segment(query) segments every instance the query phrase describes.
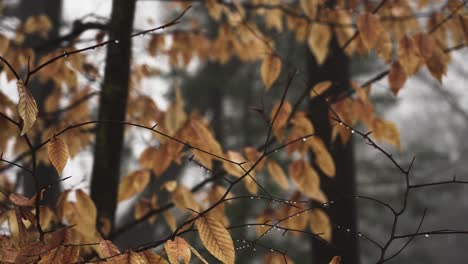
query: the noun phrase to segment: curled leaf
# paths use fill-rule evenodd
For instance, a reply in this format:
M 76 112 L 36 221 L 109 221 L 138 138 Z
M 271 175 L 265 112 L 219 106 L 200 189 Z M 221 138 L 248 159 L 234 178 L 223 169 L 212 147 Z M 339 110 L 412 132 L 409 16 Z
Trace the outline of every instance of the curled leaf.
M 23 121 L 23 125 L 21 135 L 22 136 L 33 126 L 37 118 L 38 110 L 36 102 L 30 91 L 24 85 L 22 81 L 18 79 L 17 83 L 17 87 L 19 95 L 18 112 L 20 116 Z

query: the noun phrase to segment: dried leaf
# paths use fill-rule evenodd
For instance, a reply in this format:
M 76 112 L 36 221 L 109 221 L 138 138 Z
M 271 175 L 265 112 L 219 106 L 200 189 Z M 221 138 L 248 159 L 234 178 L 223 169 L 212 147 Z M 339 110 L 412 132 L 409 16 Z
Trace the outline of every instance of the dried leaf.
M 59 175 L 61 174 L 67 162 L 69 157 L 69 153 L 68 148 L 65 142 L 62 138 L 55 136 L 48 142 L 47 147 L 48 153 L 48 157 L 53 166 L 55 167 Z
M 406 35 L 399 41 L 397 52 L 400 64 L 408 76 L 413 75 L 418 70 L 421 63 L 421 55 L 417 46 L 413 38 Z
M 199 235 L 204 245 L 209 252 L 218 259 L 223 262 L 228 264 L 235 263 L 235 256 L 234 245 L 231 237 L 227 229 L 217 220 L 213 217 L 209 215 L 206 215 L 199 218 L 196 222 L 196 227 L 197 225 Z
M 308 143 L 312 150 L 314 151 L 315 163 L 320 169 L 323 173 L 329 177 L 334 177 L 336 172 L 335 164 L 333 159 L 331 155 L 327 149 L 325 145 L 321 139 L 317 137 L 313 137 L 308 140 Z
M 266 88 L 268 91 L 279 76 L 281 71 L 281 66 L 282 64 L 280 58 L 274 55 L 267 55 L 269 56 L 265 56 L 262 62 L 261 67 L 261 74 L 262 80 Z
M 150 175 L 149 171 L 145 170 L 138 170 L 129 174 L 122 179 L 119 185 L 118 196 L 118 203 L 129 198 L 138 193 L 141 193 L 146 187 L 150 179 Z
M 334 256 L 330 262 L 328 263 L 331 264 L 340 264 L 341 262 L 341 257 L 339 256 Z
M 308 197 L 313 198 L 316 196 L 316 190 L 319 189 L 320 181 L 319 177 L 317 173 L 306 161 L 302 160 L 296 160 L 291 163 L 289 167 L 289 173 L 292 180 L 300 191 Z
M 282 189 L 287 190 L 289 187 L 289 183 L 284 171 L 283 170 L 276 162 L 272 160 L 268 160 L 267 165 L 267 169 L 269 173 L 272 177 L 273 179 Z
M 401 89 L 404 85 L 407 79 L 407 76 L 404 70 L 398 61 L 396 61 L 392 63 L 389 74 L 388 79 L 390 88 L 395 96 L 396 96 Z
M 310 92 L 310 97 L 313 98 L 324 93 L 326 91 L 332 86 L 332 82 L 330 81 L 324 81 L 317 83 Z
M 109 240 L 102 240 L 99 244 L 97 248 L 97 252 L 100 258 L 106 258 L 114 256 L 120 254 L 120 252 L 117 247 Z
M 308 39 L 308 43 L 309 47 L 317 62 L 320 65 L 324 63 L 329 51 L 329 44 L 332 36 L 330 28 L 328 25 L 321 24 L 317 23 L 313 23 L 310 29 Z
M 151 250 L 146 250 L 138 254 L 149 264 L 168 264 L 168 262 L 161 256 L 155 253 Z
M 23 125 L 21 135 L 22 136 L 33 126 L 37 118 L 38 110 L 36 102 L 34 98 L 27 87 L 25 87 L 22 81 L 18 79 L 17 83 L 17 87 L 19 95 L 18 112 L 23 121 Z
M 323 238 L 329 242 L 331 241 L 332 235 L 332 230 L 330 220 L 326 213 L 320 209 L 314 209 L 311 211 L 310 218 L 310 227 L 312 231 L 313 232 L 320 235 Z
M 174 240 L 168 240 L 165 244 L 165 249 L 168 256 L 169 262 L 172 264 L 179 264 L 179 258 L 181 258 L 185 264 L 189 264 L 191 257 L 191 253 L 189 244 L 182 238 L 180 237 L 175 237 Z
M 357 19 L 357 27 L 360 32 L 360 36 L 362 40 L 368 51 L 373 48 L 374 48 L 377 43 L 379 39 L 380 35 L 384 30 L 380 22 L 380 19 L 378 15 L 367 12 L 363 12 Z

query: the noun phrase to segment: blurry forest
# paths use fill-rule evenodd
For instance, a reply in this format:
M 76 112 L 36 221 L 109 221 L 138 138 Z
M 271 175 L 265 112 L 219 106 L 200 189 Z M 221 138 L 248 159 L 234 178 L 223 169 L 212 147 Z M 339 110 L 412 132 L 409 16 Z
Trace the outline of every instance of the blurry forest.
M 465 136 L 468 132 L 467 54 L 468 32 L 468 12 L 465 0 L 209 0 L 179 1 L 157 0 L 0 0 L 0 212 L 0 263 L 335 263 L 462 263 L 466 262 L 468 198 Z

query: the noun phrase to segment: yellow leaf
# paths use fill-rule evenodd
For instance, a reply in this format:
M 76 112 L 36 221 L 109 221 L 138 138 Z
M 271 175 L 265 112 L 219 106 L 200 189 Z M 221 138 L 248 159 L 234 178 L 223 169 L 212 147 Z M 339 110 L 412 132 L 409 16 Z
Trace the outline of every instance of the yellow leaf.
M 25 87 L 22 81 L 18 79 L 17 83 L 17 87 L 19 95 L 18 112 L 23 121 L 23 125 L 21 133 L 22 136 L 33 126 L 37 118 L 38 110 L 36 102 L 34 98 L 27 87 Z
M 164 125 L 167 130 L 169 135 L 174 135 L 177 131 L 185 122 L 187 118 L 187 115 L 184 110 L 184 103 L 181 91 L 179 86 L 176 86 L 175 91 L 175 99 L 174 103 L 170 105 L 168 109 L 164 118 Z
M 330 81 L 323 81 L 318 83 L 317 83 L 310 92 L 310 97 L 313 98 L 319 95 L 320 95 L 330 88 L 332 86 L 332 82 Z
M 357 19 L 357 27 L 360 33 L 361 38 L 368 51 L 373 48 L 374 48 L 378 41 L 381 33 L 384 31 L 382 25 L 381 25 L 379 16 L 368 12 L 363 12 Z
M 315 22 L 310 28 L 308 39 L 308 43 L 309 47 L 317 62 L 320 65 L 324 63 L 329 51 L 329 44 L 332 36 L 331 31 L 328 25 L 320 24 Z
M 233 176 L 240 177 L 245 174 L 245 171 L 237 164 L 231 162 L 225 161 L 223 161 L 223 167 L 226 171 L 228 173 Z M 246 160 L 242 155 L 241 153 L 234 151 L 227 151 L 226 156 L 227 159 L 234 162 L 239 163 L 246 162 Z
M 257 184 L 254 180 L 255 178 L 255 174 L 253 174 L 253 170 L 252 172 L 250 172 L 248 176 L 246 176 L 243 180 L 245 186 L 249 193 L 253 194 L 257 194 Z
M 146 187 L 150 179 L 150 175 L 149 171 L 145 170 L 137 170 L 124 177 L 121 181 L 119 185 L 118 196 L 118 203 L 129 198 L 138 193 L 141 193 Z
M 92 237 L 96 231 L 97 210 L 91 198 L 83 191 L 80 189 L 76 191 L 76 210 L 79 214 L 80 218 L 75 220 L 77 221 L 74 224 L 78 225 L 75 228 L 81 232 L 81 233 Z
M 316 19 L 316 15 L 318 7 L 319 1 L 317 0 L 300 0 L 300 5 L 304 12 L 308 17 L 312 19 Z
M 185 264 L 189 264 L 191 257 L 191 253 L 189 244 L 182 238 L 178 237 L 175 237 L 174 240 L 168 240 L 165 244 L 165 249 L 168 256 L 169 262 L 172 264 L 179 264 L 179 258 L 181 258 Z
M 282 189 L 287 190 L 289 186 L 289 183 L 284 171 L 283 170 L 276 162 L 272 160 L 268 160 L 267 165 L 267 169 L 269 173 L 272 177 L 273 179 Z
M 210 215 L 206 215 L 199 218 L 196 222 L 196 227 L 197 225 L 199 235 L 204 245 L 209 252 L 218 259 L 223 262 L 230 264 L 235 262 L 235 256 L 234 245 L 231 237 L 227 229 L 217 220 Z
M 390 88 L 394 95 L 396 96 L 401 88 L 403 87 L 407 79 L 407 76 L 404 70 L 398 61 L 396 61 L 392 63 L 389 74 L 388 79 Z
M 280 74 L 282 65 L 280 58 L 274 55 L 268 55 L 264 57 L 264 58 L 261 65 L 261 74 L 262 80 L 266 88 L 266 90 L 269 90 Z
M 332 235 L 332 230 L 330 220 L 326 213 L 320 209 L 314 209 L 311 211 L 310 218 L 310 227 L 312 231 L 313 232 L 320 235 L 323 238 L 329 242 L 331 241 Z
M 48 142 L 47 147 L 48 153 L 48 157 L 53 166 L 55 167 L 59 175 L 61 174 L 67 162 L 69 157 L 69 153 L 68 148 L 65 142 L 62 138 L 55 136 Z
M 311 198 L 316 198 L 316 190 L 319 189 L 320 181 L 319 177 L 315 170 L 304 160 L 296 160 L 291 163 L 289 167 L 289 173 L 292 180 L 300 191 L 307 196 Z

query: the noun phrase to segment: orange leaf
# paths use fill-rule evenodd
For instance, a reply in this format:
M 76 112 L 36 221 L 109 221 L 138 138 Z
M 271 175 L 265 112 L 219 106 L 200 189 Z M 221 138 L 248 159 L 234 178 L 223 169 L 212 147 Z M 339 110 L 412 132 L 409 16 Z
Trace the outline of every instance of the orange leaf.
M 262 80 L 266 88 L 266 90 L 269 90 L 280 74 L 282 64 L 280 58 L 274 55 L 267 55 L 269 56 L 265 56 L 262 62 L 261 67 L 261 74 Z
M 68 148 L 65 142 L 62 138 L 54 136 L 48 143 L 47 146 L 49 160 L 56 169 L 59 175 L 61 174 L 67 162 L 69 157 L 69 153 Z
M 118 196 L 118 203 L 129 198 L 138 193 L 141 193 L 146 187 L 150 179 L 150 175 L 149 171 L 145 170 L 137 170 L 124 177 L 121 181 L 119 185 Z
M 33 126 L 37 118 L 38 110 L 36 102 L 34 98 L 27 87 L 25 87 L 22 81 L 18 79 L 17 83 L 17 87 L 19 95 L 18 112 L 23 121 L 23 125 L 21 135 L 22 136 Z
M 175 237 L 174 240 L 168 240 L 165 244 L 165 249 L 168 256 L 169 262 L 172 264 L 179 264 L 179 257 L 183 260 L 185 264 L 189 264 L 191 257 L 191 253 L 189 244 L 182 238 L 178 237 Z
M 321 139 L 316 137 L 314 137 L 307 141 L 309 145 L 314 152 L 315 159 L 315 163 L 320 169 L 324 174 L 330 177 L 334 177 L 336 172 L 334 161 L 331 155 L 327 149 L 325 145 Z
M 107 240 L 102 240 L 97 248 L 97 252 L 100 258 L 106 258 L 114 256 L 118 254 L 120 254 L 120 252 L 118 249 L 111 241 Z
M 222 262 L 230 264 L 235 262 L 235 256 L 234 245 L 231 237 L 228 231 L 218 220 L 213 217 L 209 215 L 206 215 L 201 217 L 196 221 L 196 225 L 198 229 L 199 236 L 207 250 L 214 256 Z

